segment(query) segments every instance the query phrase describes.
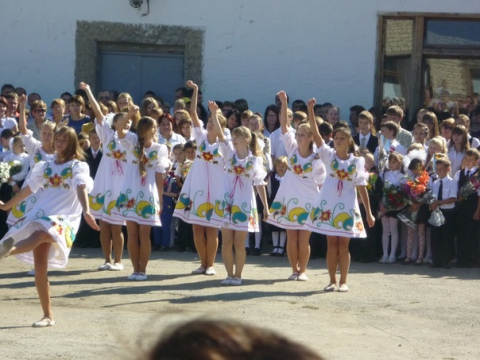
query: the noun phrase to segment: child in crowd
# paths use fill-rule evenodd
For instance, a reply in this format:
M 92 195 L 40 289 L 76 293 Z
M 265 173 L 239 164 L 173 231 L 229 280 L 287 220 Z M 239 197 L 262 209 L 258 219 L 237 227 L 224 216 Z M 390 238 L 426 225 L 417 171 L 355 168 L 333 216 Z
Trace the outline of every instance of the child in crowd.
M 478 148 L 480 145 L 480 141 L 478 138 L 470 136 L 470 123 L 471 125 L 470 119 L 467 115 L 461 114 L 455 119 L 455 124 L 458 125 L 463 125 L 467 129 L 468 137 L 468 141 L 470 145 L 471 148 Z
M 452 131 L 455 126 L 455 122 L 453 118 L 448 118 L 444 120 L 443 120 L 440 125 L 440 134 L 445 140 L 448 144 L 448 142 L 451 138 Z
M 173 225 L 173 214 L 179 191 L 175 176 L 172 172 L 169 172 L 164 175 L 163 184 L 163 207 L 160 216 L 162 227 L 154 227 L 154 242 L 155 246 L 161 252 L 169 250 L 174 244 L 175 228 Z M 183 162 L 184 160 L 182 152 L 177 152 L 177 154 L 174 153 L 174 158 L 176 163 L 179 161 Z M 167 144 L 169 159 L 171 156 L 171 145 Z M 175 146 L 183 146 L 182 144 L 178 144 Z M 176 158 L 180 154 L 180 159 Z
M 440 136 L 438 136 L 433 138 L 429 141 L 427 155 L 426 164 L 427 172 L 428 172 L 431 177 L 432 175 L 435 179 L 437 177 L 433 168 L 433 158 L 435 154 L 440 154 L 447 155 L 447 151 L 446 142 L 444 138 Z
M 176 166 L 175 175 L 178 191 L 180 192 L 187 176 L 195 159 L 197 147 L 195 141 L 187 141 L 184 145 L 180 144 L 174 147 L 174 152 L 176 152 L 177 168 Z M 188 249 L 195 251 L 195 248 L 193 240 L 193 230 L 192 225 L 179 218 L 175 218 L 178 220 L 178 251 L 182 252 Z
M 423 260 L 425 252 L 426 236 L 426 224 L 430 216 L 427 204 L 415 203 L 410 206 L 411 212 L 418 211 L 417 218 L 415 222 L 418 226 L 419 246 L 418 256 L 415 265 L 419 266 L 423 264 Z M 407 168 L 412 172 L 414 181 L 424 175 L 425 168 L 423 164 L 423 160 L 418 158 L 413 158 Z M 412 228 L 408 226 L 407 241 L 407 252 L 406 257 L 402 263 L 402 265 L 408 265 L 412 263 L 412 254 L 414 238 L 416 231 Z
M 240 116 L 241 122 L 241 126 L 249 127 L 249 121 L 253 114 L 254 113 L 250 110 L 245 110 Z
M 279 156 L 275 161 L 274 167 L 274 171 L 270 175 L 269 180 L 267 184 L 267 197 L 269 206 L 270 208 L 276 196 L 284 176 L 288 169 L 288 158 L 285 156 Z M 272 239 L 273 250 L 270 254 L 270 256 L 282 256 L 284 255 L 287 236 L 285 229 L 279 227 L 272 224 L 270 224 Z
M 379 145 L 375 151 L 374 155 L 375 157 L 375 164 L 378 168 L 379 152 L 381 148 L 388 154 L 394 152 L 396 152 L 401 155 L 405 155 L 407 153 L 407 149 L 399 143 L 396 139 L 397 133 L 398 135 L 399 128 L 398 124 L 392 121 L 386 121 L 381 124 L 381 135 L 384 140 L 383 144 L 379 139 Z
M 21 167 L 19 171 L 8 179 L 8 183 L 12 188 L 12 192 L 17 193 L 21 188 L 27 175 L 29 168 L 29 155 L 25 152 L 25 148 L 22 137 L 17 135 L 13 138 L 12 145 L 12 151 L 2 160 L 5 162 L 10 164 L 11 166 L 17 164 Z
M 440 135 L 439 132 L 438 120 L 437 117 L 434 112 L 428 111 L 422 116 L 422 118 L 421 122 L 427 125 L 428 129 L 427 137 L 426 142 L 428 146 L 428 143 L 431 139 Z
M 429 130 L 428 126 L 424 123 L 418 123 L 414 125 L 413 133 L 413 137 L 414 143 L 421 144 L 423 147 L 426 152 L 428 148 L 428 147 L 426 143 L 426 139 L 428 135 L 429 131 Z
M 306 123 L 308 121 L 306 112 L 301 111 L 297 111 L 293 113 L 292 127 L 296 130 L 300 124 Z
M 358 117 L 358 126 L 359 132 L 355 135 L 353 137 L 355 144 L 361 149 L 367 149 L 373 154 L 378 146 L 378 138 L 376 135 L 375 129 L 373 125 L 373 118 L 372 114 L 367 111 L 362 111 Z
M 334 147 L 333 138 L 332 140 L 333 132 L 333 128 L 331 124 L 325 121 L 318 126 L 320 134 L 327 145 L 333 148 Z
M 468 140 L 468 136 L 467 129 L 462 125 L 456 125 L 451 131 L 451 140 L 447 143 L 448 151 L 448 155 L 451 165 L 450 176 L 454 176 L 462 167 L 461 164 L 466 152 L 470 147 Z
M 11 150 L 10 149 L 10 141 L 14 134 L 11 129 L 3 129 L 0 136 L 1 149 L 0 154 L 0 161 L 2 161 L 6 156 L 10 154 Z
M 439 208 L 445 219 L 444 224 L 438 227 L 433 226 L 431 231 L 432 235 L 431 239 L 432 255 L 432 268 L 437 268 L 442 267 L 446 269 L 450 268 L 450 263 L 451 249 L 453 248 L 455 220 L 454 214 L 458 185 L 456 181 L 449 176 L 450 168 L 450 160 L 445 156 L 436 156 L 436 162 L 435 171 L 437 175 L 437 179 L 433 181 L 430 179 L 430 187 L 433 193 L 436 197 L 436 201 L 430 205 L 430 209 L 433 211 Z
M 477 192 L 458 202 L 456 219 L 457 237 L 457 260 L 456 267 L 461 268 L 469 268 L 476 265 L 476 251 L 478 235 L 478 231 L 480 216 L 480 188 Z M 458 189 L 460 190 L 470 177 L 474 176 L 478 170 L 477 164 L 480 158 L 480 152 L 475 149 L 468 149 L 465 154 L 464 162 L 465 168 L 456 172 L 454 180 L 458 182 Z
M 150 110 L 150 117 L 152 117 L 157 123 L 159 126 L 159 119 L 163 116 L 164 112 L 162 109 L 162 108 L 157 107 Z
M 193 126 L 192 122 L 190 118 L 186 119 L 183 119 L 179 122 L 178 126 L 180 133 L 185 139 L 187 141 L 193 141 L 194 139 L 192 130 Z
M 386 212 L 383 205 L 380 206 L 382 214 L 382 229 L 383 227 L 382 239 L 383 255 L 379 262 L 382 263 L 396 263 L 396 252 L 399 240 L 398 225 L 399 220 L 396 215 L 399 213 L 399 210 L 391 211 Z M 388 158 L 388 169 L 383 172 L 380 175 L 384 183 L 384 187 L 395 186 L 400 187 L 406 183 L 405 173 L 403 167 L 403 157 L 400 153 L 393 151 Z M 389 237 L 390 235 L 391 242 L 389 242 Z M 389 244 L 390 246 L 390 256 L 389 253 Z

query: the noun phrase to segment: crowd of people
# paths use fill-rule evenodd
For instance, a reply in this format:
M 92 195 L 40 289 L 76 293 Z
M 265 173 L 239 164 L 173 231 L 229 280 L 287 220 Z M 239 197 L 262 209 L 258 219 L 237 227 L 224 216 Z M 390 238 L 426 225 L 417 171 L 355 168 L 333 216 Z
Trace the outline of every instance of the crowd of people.
M 480 158 L 478 134 L 471 130 L 480 124 L 480 105 L 453 117 L 435 108 L 419 109 L 412 131 L 405 129 L 405 109 L 395 104 L 379 111 L 356 105 L 351 107 L 348 121 L 340 120 L 340 109 L 331 103 L 317 104 L 315 99 L 291 101 L 284 91 L 279 92 L 263 114 L 249 110 L 247 100 L 209 101 L 206 110 L 198 85 L 190 81 L 175 92 L 176 101 L 172 108 L 152 92 L 147 92 L 138 107 L 128 93 L 100 91 L 96 98 L 87 84 L 81 83 L 75 94 L 64 93 L 48 107 L 38 94 L 4 84 L 0 98 L 1 160 L 9 164 L 10 172 L 3 180 L 0 195 L 1 225 L 0 258 L 13 255 L 34 266 L 35 281 L 44 315 L 34 326 L 44 327 L 54 325 L 47 272 L 48 267 L 65 267 L 72 244 L 80 247 L 101 245 L 105 260 L 97 270 L 123 271 L 122 257 L 125 241 L 133 270 L 127 278 L 133 281 L 147 281 L 147 267 L 153 248 L 162 251 L 192 249 L 198 253 L 200 264 L 191 274 L 216 275 L 214 264 L 221 234 L 221 253 L 227 276 L 220 285 L 240 286 L 247 255 L 260 255 L 268 241 L 272 246 L 271 257 L 287 254 L 291 269 L 288 280 L 307 281 L 308 260 L 325 250 L 330 280 L 324 291 L 348 292 L 347 278 L 351 260 L 422 265 L 429 262 L 432 268 L 471 267 L 480 265 L 478 226 L 480 218 L 480 178 L 477 165 Z

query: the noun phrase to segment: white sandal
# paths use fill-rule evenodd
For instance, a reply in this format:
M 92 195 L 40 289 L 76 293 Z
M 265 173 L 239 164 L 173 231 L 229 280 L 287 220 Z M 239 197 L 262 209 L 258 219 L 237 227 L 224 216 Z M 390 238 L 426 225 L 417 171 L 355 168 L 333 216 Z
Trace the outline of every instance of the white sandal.
M 32 327 L 45 327 L 52 326 L 56 323 L 55 322 L 54 320 L 49 318 L 50 317 L 43 317 L 42 319 L 32 324 Z

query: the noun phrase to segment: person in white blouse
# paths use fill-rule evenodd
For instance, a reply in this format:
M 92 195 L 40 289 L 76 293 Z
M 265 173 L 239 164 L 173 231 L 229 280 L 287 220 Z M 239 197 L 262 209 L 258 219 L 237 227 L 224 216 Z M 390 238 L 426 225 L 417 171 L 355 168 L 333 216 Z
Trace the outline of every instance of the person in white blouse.
M 186 142 L 185 138 L 181 135 L 173 132 L 173 121 L 172 117 L 168 114 L 163 114 L 159 120 L 159 124 L 158 141 L 159 144 L 163 144 L 170 143 L 172 148 L 178 144 L 183 144 Z
M 466 128 L 462 125 L 456 125 L 451 132 L 451 139 L 447 142 L 448 156 L 451 163 L 450 176 L 453 176 L 457 171 L 461 169 L 463 159 L 465 155 L 466 150 L 470 147 L 467 138 L 468 134 Z
M 282 132 L 281 128 L 277 128 L 270 136 L 270 142 L 272 162 L 281 156 L 287 156 L 287 152 L 282 137 Z M 292 126 L 290 126 L 293 119 L 293 113 L 291 109 L 287 109 L 287 115 L 288 131 L 294 133 L 295 135 L 296 131 Z

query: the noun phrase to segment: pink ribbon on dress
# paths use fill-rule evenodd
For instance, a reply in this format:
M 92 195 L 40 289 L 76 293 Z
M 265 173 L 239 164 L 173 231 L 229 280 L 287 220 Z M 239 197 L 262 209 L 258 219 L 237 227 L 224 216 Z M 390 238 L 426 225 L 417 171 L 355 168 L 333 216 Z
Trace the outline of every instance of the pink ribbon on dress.
M 339 180 L 337 184 L 337 192 L 339 196 L 341 196 L 343 189 L 343 181 L 341 180 Z
M 123 175 L 123 169 L 121 163 L 117 160 L 115 160 L 115 166 L 113 172 L 112 170 L 112 175 L 114 175 L 115 171 L 119 174 L 117 175 Z
M 141 185 L 144 186 L 145 186 L 146 180 L 146 176 L 143 176 L 141 180 Z
M 236 174 L 234 182 L 234 186 L 232 190 L 229 195 L 230 197 L 230 199 L 232 199 L 235 192 L 235 190 L 238 183 L 240 187 L 240 189 L 243 189 L 243 182 L 240 176 Z

